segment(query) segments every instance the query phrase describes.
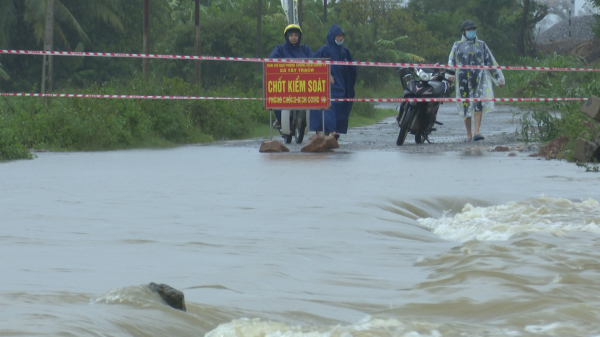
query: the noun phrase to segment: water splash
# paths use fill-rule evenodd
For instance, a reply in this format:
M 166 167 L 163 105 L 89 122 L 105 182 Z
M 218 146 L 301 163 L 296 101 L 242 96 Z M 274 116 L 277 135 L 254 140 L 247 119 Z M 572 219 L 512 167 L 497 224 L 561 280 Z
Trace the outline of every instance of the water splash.
M 580 231 L 589 232 L 600 234 L 600 205 L 597 200 L 590 199 L 579 202 L 574 202 L 561 198 L 553 198 L 545 196 L 518 202 L 511 202 L 501 205 L 486 207 L 477 207 L 467 203 L 459 213 L 453 216 L 444 215 L 440 219 L 426 218 L 418 220 L 420 224 L 430 229 L 436 234 L 445 239 L 453 241 L 464 242 L 471 240 L 490 241 L 500 241 L 507 240 L 515 234 L 525 232 L 543 232 L 558 235 L 564 235 L 569 232 Z

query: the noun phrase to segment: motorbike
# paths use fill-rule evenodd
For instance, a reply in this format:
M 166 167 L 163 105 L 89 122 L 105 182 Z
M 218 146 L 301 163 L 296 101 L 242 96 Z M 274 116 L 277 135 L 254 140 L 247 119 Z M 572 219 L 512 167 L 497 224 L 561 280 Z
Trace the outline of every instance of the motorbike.
M 454 92 L 455 88 L 454 84 L 449 80 L 454 74 L 454 72 L 446 69 L 412 68 L 400 68 L 398 71 L 404 91 L 403 98 L 448 98 Z M 400 128 L 399 134 L 396 143 L 399 146 L 403 145 L 409 132 L 415 135 L 415 143 L 420 144 L 426 141 L 430 144 L 429 135 L 436 130 L 436 125 L 444 125 L 437 121 L 437 113 L 442 102 L 403 102 L 398 110 L 397 122 Z
M 281 110 L 281 117 L 282 121 L 280 121 L 281 125 L 279 129 L 279 133 L 283 136 L 285 143 L 290 144 L 294 137 L 297 144 L 301 144 L 303 140 L 305 134 L 309 132 L 308 128 L 309 122 L 309 113 L 305 110 Z

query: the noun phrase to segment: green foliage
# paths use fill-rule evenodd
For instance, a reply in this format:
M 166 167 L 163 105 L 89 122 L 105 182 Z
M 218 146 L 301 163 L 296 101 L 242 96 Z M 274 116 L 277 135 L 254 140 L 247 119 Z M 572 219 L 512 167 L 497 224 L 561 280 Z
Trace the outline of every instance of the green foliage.
M 536 102 L 525 104 L 529 111 L 522 116 L 520 133 L 526 141 L 548 141 L 559 135 L 566 136 L 570 141 L 568 148 L 572 150 L 576 139 L 580 137 L 590 140 L 595 139 L 600 133 L 600 127 L 597 122 L 593 121 L 579 110 L 583 102 Z M 513 93 L 518 97 L 559 97 L 574 98 L 596 96 L 600 95 L 600 82 L 594 72 L 550 72 L 528 71 L 506 71 L 507 86 L 506 91 Z M 543 59 L 522 58 L 518 63 L 532 66 L 561 68 L 570 67 L 587 67 L 577 58 L 554 55 Z
M 376 109 L 373 103 L 367 102 L 354 102 L 352 108 L 352 114 L 357 116 L 368 117 L 373 117 L 376 113 Z
M 550 141 L 557 137 L 559 133 L 558 124 L 558 119 L 551 113 L 546 110 L 542 110 L 531 108 L 531 110 L 520 114 L 521 127 L 519 131 L 522 139 L 528 142 L 533 141 L 544 141 L 542 142 Z
M 20 159 L 33 159 L 32 155 L 30 152 L 23 144 L 19 143 L 18 139 L 13 130 L 5 127 L 4 125 L 4 121 L 0 119 L 0 161 Z
M 93 99 L 48 99 L 47 106 L 40 101 L 29 98 L 11 98 L 3 100 L 0 109 L 0 129 L 3 133 L 2 151 L 13 151 L 1 158 L 13 159 L 14 149 L 41 148 L 55 150 L 98 150 L 147 146 L 160 146 L 211 141 L 215 139 L 244 138 L 255 125 L 268 123 L 268 112 L 263 110 L 260 101 L 175 100 Z M 81 93 L 110 94 L 127 92 L 132 94 L 164 96 L 198 96 L 199 88 L 178 78 L 163 78 L 160 82 L 152 83 L 137 79 L 127 84 L 110 83 L 103 86 L 94 86 Z M 227 96 L 233 93 L 223 90 L 218 92 L 203 92 L 208 96 Z M 250 92 L 243 95 L 254 95 Z
M 418 16 L 419 20 L 425 23 L 429 34 L 435 34 L 436 38 L 446 51 L 445 59 L 439 54 L 436 61 L 446 63 L 450 47 L 453 42 L 460 39 L 460 27 L 462 22 L 471 19 L 478 25 L 478 38 L 482 39 L 489 45 L 497 60 L 502 64 L 516 60 L 518 53 L 516 45 L 522 10 L 521 1 L 515 0 L 410 0 L 408 8 Z M 530 11 L 538 10 L 536 6 L 531 6 Z
M 0 64 L 0 79 L 9 80 L 10 80 L 10 76 L 5 72 L 1 63 Z
M 16 22 L 16 17 L 21 16 L 27 25 L 29 32 L 30 30 L 39 46 L 44 38 L 46 14 L 46 0 L 0 0 L 0 6 L 3 10 L 0 13 L 6 13 L 8 22 L 0 24 L 0 45 L 8 45 L 9 35 L 5 34 L 8 27 Z M 66 29 L 72 29 L 80 39 L 89 41 L 89 37 L 68 8 L 79 8 L 82 2 L 74 0 L 55 0 L 55 37 L 63 47 L 69 48 Z M 120 17 L 119 6 L 119 2 L 114 0 L 88 0 L 86 3 L 86 14 L 100 19 L 112 26 L 122 30 L 123 28 Z
M 593 31 L 595 36 L 600 36 L 600 16 L 596 15 L 595 17 L 596 21 L 596 25 L 593 27 Z M 600 0 L 586 0 L 586 3 L 591 4 L 596 10 L 599 9 L 600 9 Z

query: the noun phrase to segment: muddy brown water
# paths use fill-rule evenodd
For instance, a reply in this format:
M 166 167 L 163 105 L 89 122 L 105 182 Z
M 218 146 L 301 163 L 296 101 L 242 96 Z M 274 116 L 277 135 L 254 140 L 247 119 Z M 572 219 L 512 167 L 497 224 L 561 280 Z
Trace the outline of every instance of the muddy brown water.
M 439 115 L 447 121 L 433 138 L 434 144 L 394 146 L 397 129 L 389 121 L 353 130 L 341 138 L 340 149 L 332 153 L 304 154 L 294 144 L 288 154 L 259 154 L 256 140 L 157 150 L 139 150 L 81 153 L 39 153 L 35 160 L 0 163 L 0 285 L 0 335 L 39 336 L 541 336 L 599 336 L 600 298 L 600 176 L 565 162 L 528 157 L 533 151 L 510 135 L 515 126 L 509 111 L 484 119 L 484 143 L 462 144 L 462 122 L 448 110 Z M 185 292 L 187 313 L 168 308 L 144 286 L 150 282 L 165 283 Z M 509 146 L 516 156 L 489 150 L 497 145 Z

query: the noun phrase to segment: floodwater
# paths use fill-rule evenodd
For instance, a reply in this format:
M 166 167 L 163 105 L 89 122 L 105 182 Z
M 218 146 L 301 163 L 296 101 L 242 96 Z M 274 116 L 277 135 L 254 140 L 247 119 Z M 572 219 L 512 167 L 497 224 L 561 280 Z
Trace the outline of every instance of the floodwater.
M 401 151 L 343 151 L 319 154 L 300 153 L 260 154 L 257 148 L 213 145 L 160 149 L 81 153 L 39 153 L 35 160 L 0 163 L 0 336 L 390 336 L 600 336 L 600 176 L 569 163 L 486 151 L 457 151 L 432 154 Z M 165 283 L 185 293 L 187 313 L 168 307 L 145 286 L 150 282 Z

